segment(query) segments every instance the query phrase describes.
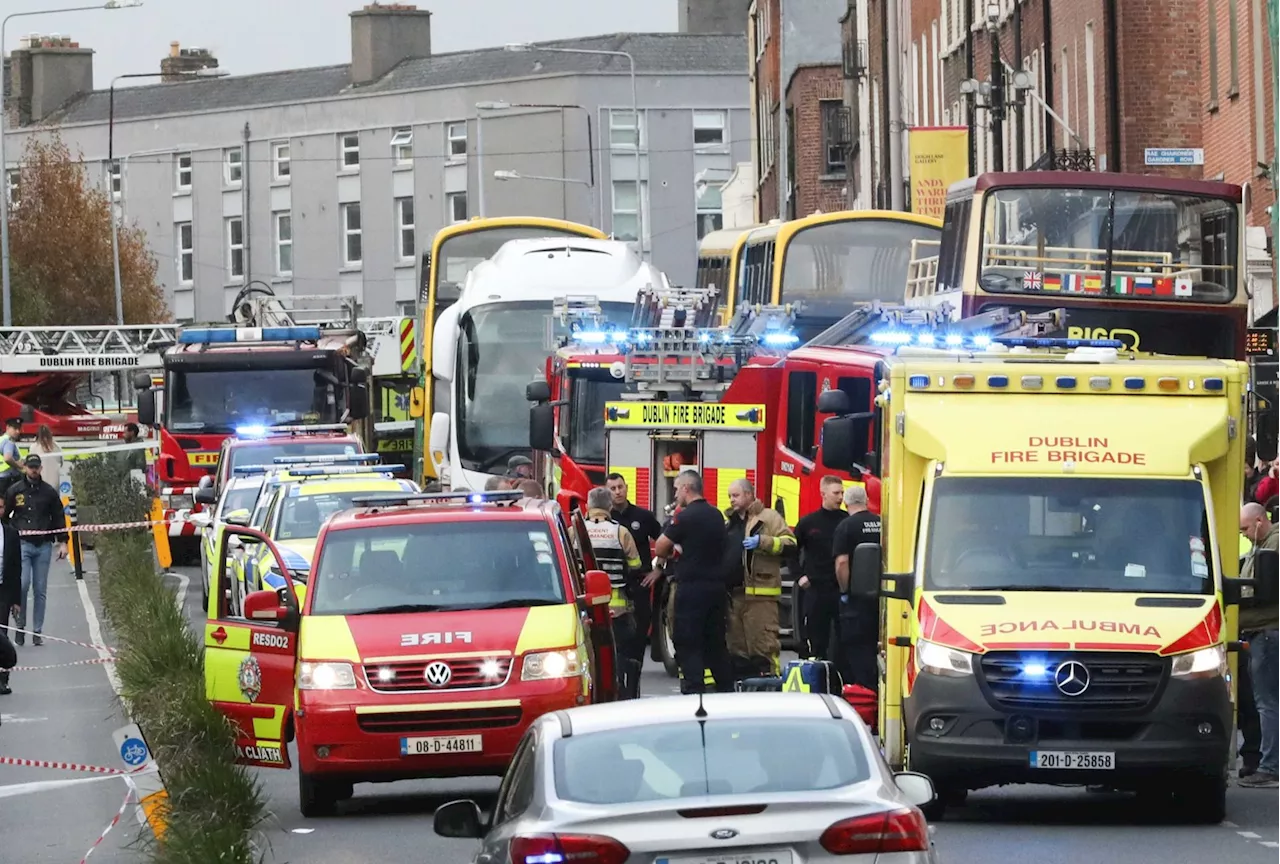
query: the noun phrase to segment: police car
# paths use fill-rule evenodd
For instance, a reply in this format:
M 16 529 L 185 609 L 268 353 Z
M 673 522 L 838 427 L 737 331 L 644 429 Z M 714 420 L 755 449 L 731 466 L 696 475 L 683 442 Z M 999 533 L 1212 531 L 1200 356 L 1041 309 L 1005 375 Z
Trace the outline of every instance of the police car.
M 604 670 L 612 668 L 609 641 L 596 625 L 602 609 L 605 629 L 612 590 L 607 573 L 581 569 L 556 502 L 519 500 L 521 492 L 362 495 L 350 502 L 358 508 L 332 515 L 320 531 L 307 591 L 259 591 L 246 597 L 243 616 L 234 616 L 223 602 L 206 626 L 206 690 L 214 705 L 238 726 L 237 755 L 242 764 L 290 768 L 288 742 L 296 735 L 300 805 L 304 817 L 322 815 L 353 794 L 353 784 L 415 778 L 502 775 L 527 727 L 542 714 L 595 701 L 610 689 Z M 284 553 L 278 544 L 263 536 L 273 559 L 283 566 Z
M 201 529 L 201 569 L 204 605 L 207 610 L 210 587 L 210 565 L 217 553 L 217 544 L 221 537 L 223 527 L 227 524 L 247 525 L 263 489 L 265 475 L 234 476 L 224 487 L 222 495 L 217 499 L 213 509 L 192 514 L 190 520 Z
M 236 468 L 248 465 L 274 464 L 277 459 L 299 460 L 305 458 L 362 455 L 364 449 L 359 439 L 347 433 L 347 428 L 342 424 L 268 427 L 238 427 L 236 436 L 223 440 L 211 482 L 214 498 L 220 496 L 223 488 L 233 475 Z

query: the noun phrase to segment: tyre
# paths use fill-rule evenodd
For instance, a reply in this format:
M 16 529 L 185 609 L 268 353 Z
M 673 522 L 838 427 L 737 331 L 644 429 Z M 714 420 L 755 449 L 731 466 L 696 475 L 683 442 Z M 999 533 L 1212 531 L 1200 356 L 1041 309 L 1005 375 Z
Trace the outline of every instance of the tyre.
M 335 810 L 337 801 L 343 797 L 341 793 L 352 788 L 350 784 L 340 784 L 322 780 L 306 773 L 299 768 L 298 774 L 299 788 L 299 805 L 301 814 L 307 819 L 332 815 Z
M 1226 813 L 1227 778 L 1225 774 L 1221 776 L 1199 777 L 1180 781 L 1171 786 L 1175 816 L 1180 822 L 1186 823 L 1208 825 L 1221 823 L 1225 819 Z
M 653 623 L 659 648 L 659 659 L 669 677 L 678 678 L 679 672 L 667 614 L 664 610 Z

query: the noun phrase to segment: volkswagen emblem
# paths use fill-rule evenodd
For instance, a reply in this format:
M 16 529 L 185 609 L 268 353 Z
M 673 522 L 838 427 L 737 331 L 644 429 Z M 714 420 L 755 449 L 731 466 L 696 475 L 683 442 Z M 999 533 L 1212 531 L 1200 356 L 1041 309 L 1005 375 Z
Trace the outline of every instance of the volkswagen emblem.
M 711 832 L 710 836 L 714 839 L 719 840 L 728 840 L 735 837 L 740 833 L 736 830 L 731 828 L 722 828 Z
M 424 679 L 430 686 L 437 687 L 443 687 L 447 686 L 451 679 L 452 674 L 450 666 L 446 663 L 441 661 L 435 661 L 426 666 L 424 672 Z
M 1070 697 L 1076 697 L 1082 695 L 1088 688 L 1090 684 L 1090 676 L 1087 667 L 1077 661 L 1065 661 L 1056 668 L 1054 675 L 1055 686 L 1063 695 Z

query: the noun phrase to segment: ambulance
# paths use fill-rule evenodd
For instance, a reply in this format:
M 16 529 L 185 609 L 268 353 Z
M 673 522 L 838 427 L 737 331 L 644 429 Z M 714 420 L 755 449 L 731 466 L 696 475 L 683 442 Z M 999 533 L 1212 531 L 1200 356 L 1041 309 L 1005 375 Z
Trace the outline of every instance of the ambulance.
M 1137 357 L 1122 350 L 1121 342 L 996 337 L 985 349 L 944 340 L 951 348 L 901 347 L 879 365 L 874 412 L 852 413 L 846 393 L 823 393 L 819 410 L 838 415 L 823 423 L 825 465 L 878 472 L 881 479 L 882 543 L 860 545 L 853 554 L 851 593 L 881 598 L 879 733 L 889 764 L 929 774 L 939 792 L 934 817 L 975 789 L 1001 784 L 1101 785 L 1151 796 L 1187 821 L 1213 823 L 1224 819 L 1227 780 L 1234 749 L 1237 577 L 1236 531 L 1243 473 L 1245 364 L 1234 360 Z

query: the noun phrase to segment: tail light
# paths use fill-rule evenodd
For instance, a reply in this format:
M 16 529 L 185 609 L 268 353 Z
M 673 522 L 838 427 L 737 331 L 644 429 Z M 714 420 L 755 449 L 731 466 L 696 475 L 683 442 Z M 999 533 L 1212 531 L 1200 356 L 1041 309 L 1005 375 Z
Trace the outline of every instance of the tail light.
M 540 834 L 536 835 L 521 835 L 512 838 L 509 846 L 511 864 L 623 864 L 630 855 L 630 850 L 613 838 L 597 835 L 563 834 Z
M 930 843 L 926 821 L 921 811 L 917 807 L 877 813 L 840 821 L 827 828 L 821 836 L 820 845 L 828 852 L 834 855 L 840 855 L 927 851 Z

